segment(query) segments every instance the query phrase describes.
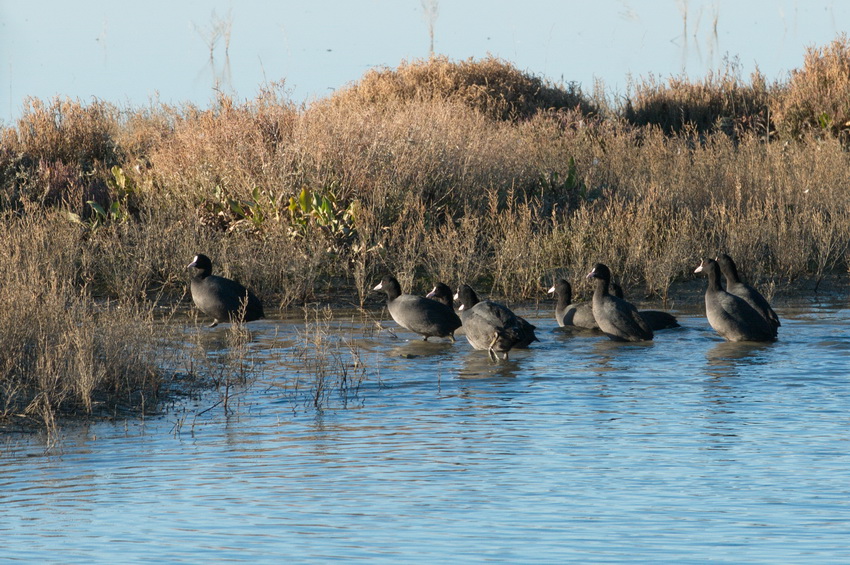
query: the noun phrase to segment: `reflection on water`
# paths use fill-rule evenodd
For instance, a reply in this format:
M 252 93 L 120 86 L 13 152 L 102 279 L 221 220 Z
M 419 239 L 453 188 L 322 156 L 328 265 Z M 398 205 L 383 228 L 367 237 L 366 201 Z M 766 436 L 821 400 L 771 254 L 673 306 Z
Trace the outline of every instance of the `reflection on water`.
M 716 344 L 705 353 L 707 364 L 707 375 L 719 377 L 730 376 L 737 376 L 741 368 L 769 362 L 770 358 L 766 355 L 775 343 L 743 342 L 729 342 L 723 341 Z
M 608 373 L 616 373 L 620 371 L 635 369 L 642 370 L 645 366 L 647 358 L 643 354 L 654 346 L 655 341 L 635 342 L 624 342 L 614 341 L 604 336 L 593 341 L 592 350 L 593 362 L 588 366 L 594 371 L 601 374 Z
M 364 377 L 350 403 L 332 397 L 318 410 L 310 402 L 302 337 L 309 329 L 304 322 L 268 320 L 252 325 L 249 346 L 263 366 L 262 378 L 238 391 L 238 406 L 225 413 L 217 390 L 188 399 L 160 418 L 67 427 L 59 448 L 46 453 L 38 438 L 8 436 L 0 446 L 0 529 L 6 558 L 28 562 L 154 561 L 323 562 L 340 559 L 385 563 L 479 561 L 516 562 L 699 562 L 841 563 L 850 561 L 850 481 L 850 452 L 846 448 L 850 386 L 845 363 L 850 349 L 849 311 L 838 308 L 784 320 L 779 342 L 768 344 L 721 343 L 702 317 L 679 316 L 684 329 L 660 332 L 649 344 L 617 344 L 604 337 L 556 331 L 553 319 L 533 319 L 542 341 L 497 363 L 461 339 L 424 341 L 407 332 L 375 332 L 371 321 L 352 319 L 329 327 L 323 341 L 350 370 L 359 362 Z M 227 328 L 188 328 L 186 334 L 213 353 L 227 350 Z
M 388 353 L 391 356 L 395 356 L 407 359 L 414 359 L 423 357 L 427 358 L 432 357 L 444 356 L 451 353 L 453 345 L 450 340 L 440 340 L 437 338 L 433 338 L 427 341 L 421 339 L 406 341 L 390 349 Z
M 464 353 L 461 365 L 457 374 L 458 379 L 509 379 L 516 378 L 521 371 L 522 361 L 530 352 L 512 349 L 507 360 L 500 359 L 492 360 L 486 351 L 473 350 L 470 345 Z

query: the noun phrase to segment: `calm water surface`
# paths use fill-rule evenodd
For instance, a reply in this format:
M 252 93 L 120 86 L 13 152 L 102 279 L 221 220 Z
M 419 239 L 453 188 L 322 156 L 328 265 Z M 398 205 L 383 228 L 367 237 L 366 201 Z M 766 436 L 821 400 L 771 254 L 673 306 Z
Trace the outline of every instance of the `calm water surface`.
M 844 304 L 802 304 L 779 309 L 783 324 L 777 344 L 738 345 L 721 342 L 698 313 L 676 311 L 684 328 L 659 332 L 651 345 L 614 344 L 603 338 L 559 332 L 548 310 L 524 311 L 538 326 L 542 342 L 496 365 L 466 343 L 422 343 L 389 321 L 377 332 L 374 322 L 353 317 L 332 322 L 325 357 L 345 366 L 351 387 L 345 396 L 332 386 L 318 395 L 325 409 L 314 409 L 315 384 L 303 374 L 315 354 L 303 346 L 313 324 L 275 320 L 252 324 L 254 353 L 262 368 L 259 379 L 233 389 L 226 415 L 218 390 L 179 402 L 159 417 L 66 429 L 58 446 L 48 451 L 38 438 L 7 438 L 0 448 L 0 534 L 3 558 L 23 562 L 137 562 L 268 561 L 325 562 L 332 559 L 389 563 L 455 561 L 616 563 L 850 563 L 850 377 L 850 312 Z M 228 329 L 199 329 L 213 351 Z

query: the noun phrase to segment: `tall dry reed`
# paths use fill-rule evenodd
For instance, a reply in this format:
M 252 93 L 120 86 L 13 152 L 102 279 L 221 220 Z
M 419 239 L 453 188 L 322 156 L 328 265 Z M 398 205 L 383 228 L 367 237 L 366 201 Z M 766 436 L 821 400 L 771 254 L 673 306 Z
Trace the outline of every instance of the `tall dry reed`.
M 845 156 L 837 137 L 798 137 L 792 142 L 766 142 L 762 130 L 741 126 L 730 138 L 717 121 L 729 115 L 740 124 L 762 118 L 767 105 L 776 124 L 785 118 L 777 105 L 792 89 L 803 97 L 802 77 L 841 77 L 845 38 L 823 50 L 810 52 L 791 89 L 766 85 L 758 75 L 748 84 L 736 75 L 734 64 L 700 82 L 649 80 L 636 86 L 621 118 L 593 116 L 594 106 L 576 91 L 548 84 L 495 59 L 455 63 L 438 57 L 368 74 L 359 83 L 309 107 L 295 107 L 274 87 L 241 106 L 222 96 L 210 109 L 166 107 L 120 110 L 97 101 L 88 106 L 70 101 L 32 102 L 17 128 L 6 129 L 0 158 L 6 208 L 27 212 L 51 206 L 77 213 L 90 201 L 119 206 L 103 218 L 82 214 L 83 221 L 103 224 L 86 236 L 90 241 L 76 279 L 96 293 L 128 300 L 160 291 L 175 297 L 185 289 L 183 262 L 199 250 L 215 256 L 223 274 L 238 277 L 281 306 L 312 299 L 353 282 L 362 306 L 369 300 L 368 284 L 379 272 L 392 271 L 410 288 L 421 290 L 436 280 L 468 280 L 515 299 L 533 296 L 554 268 L 582 271 L 596 260 L 610 261 L 627 280 L 663 297 L 676 279 L 687 277 L 693 256 L 721 248 L 743 259 L 757 277 L 819 277 L 846 266 L 843 216 Z M 116 183 L 115 162 L 132 190 Z
M 792 139 L 799 139 L 805 132 L 839 137 L 846 146 L 850 141 L 850 74 L 850 40 L 846 33 L 842 33 L 827 46 L 812 46 L 806 49 L 802 68 L 793 70 L 789 81 L 771 101 L 771 109 L 781 132 Z
M 95 300 L 81 280 L 81 248 L 85 245 L 79 230 L 60 217 L 53 216 L 45 219 L 6 219 L 0 226 L 4 244 L 0 256 L 0 330 L 4 345 L 0 358 L 0 420 L 32 422 L 53 430 L 58 415 L 108 415 L 128 410 L 144 413 L 156 407 L 163 377 L 160 344 L 170 331 L 156 319 L 153 307 L 140 302 L 119 301 L 110 304 Z

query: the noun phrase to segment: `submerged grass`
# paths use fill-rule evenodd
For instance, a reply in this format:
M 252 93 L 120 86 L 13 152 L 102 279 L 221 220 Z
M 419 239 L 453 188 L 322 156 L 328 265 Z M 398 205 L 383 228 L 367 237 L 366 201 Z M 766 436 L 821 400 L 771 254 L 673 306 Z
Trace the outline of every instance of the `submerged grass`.
M 360 387 L 367 378 L 367 371 L 362 358 L 360 349 L 354 341 L 334 329 L 334 312 L 328 307 L 318 308 L 305 308 L 305 323 L 303 332 L 299 334 L 292 360 L 297 368 L 294 378 L 281 384 L 288 392 L 294 409 L 300 406 L 307 406 L 317 410 L 345 408 L 359 400 Z
M 554 85 L 494 58 L 453 62 L 441 56 L 367 73 L 361 81 L 307 107 L 291 103 L 279 84 L 241 105 L 223 96 L 210 107 L 152 105 L 145 108 L 120 108 L 102 101 L 30 100 L 19 122 L 0 131 L 0 229 L 7 244 L 0 253 L 0 336 L 8 346 L 0 359 L 0 417 L 19 415 L 51 425 L 58 414 L 91 414 L 103 407 L 126 405 L 147 411 L 175 363 L 161 357 L 168 333 L 156 319 L 157 305 L 186 301 L 186 265 L 196 252 L 213 256 L 217 273 L 240 280 L 264 299 L 268 312 L 325 300 L 363 307 L 376 302 L 370 284 L 390 271 L 412 292 L 426 292 L 434 282 L 465 283 L 512 301 L 542 297 L 555 275 L 569 278 L 578 294 L 590 291 L 584 278 L 592 263 L 607 262 L 622 283 L 664 300 L 678 281 L 689 280 L 699 258 L 726 251 L 742 265 L 750 281 L 776 288 L 847 271 L 850 234 L 846 90 L 850 84 L 850 42 L 844 34 L 824 48 L 812 48 L 787 83 L 768 84 L 758 73 L 744 81 L 733 63 L 700 81 L 650 79 L 634 84 L 626 102 L 617 108 L 597 93 L 591 99 L 573 85 Z M 318 312 L 300 354 L 306 366 L 320 356 L 349 369 L 357 366 L 328 335 Z M 339 376 L 315 366 L 317 380 L 308 386 L 315 408 L 326 404 Z M 360 373 L 343 375 L 350 389 Z M 249 355 L 244 348 L 233 347 L 235 357 Z

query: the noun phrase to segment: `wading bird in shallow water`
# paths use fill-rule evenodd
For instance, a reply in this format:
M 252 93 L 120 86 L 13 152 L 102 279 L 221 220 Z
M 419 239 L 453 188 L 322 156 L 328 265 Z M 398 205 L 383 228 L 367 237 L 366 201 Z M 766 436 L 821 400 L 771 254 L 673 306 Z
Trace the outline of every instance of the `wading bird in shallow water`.
M 519 317 L 514 314 L 509 308 L 499 303 L 488 300 L 480 301 L 472 288 L 464 284 L 459 287 L 454 298 L 460 302 L 460 316 L 463 323 L 464 331 L 468 341 L 473 348 L 480 350 L 487 350 L 490 357 L 495 360 L 500 352 L 505 360 L 510 350 L 525 341 L 529 340 L 528 330 Z
M 453 309 L 453 294 L 449 286 L 442 282 L 438 282 L 431 291 L 426 296 L 426 298 L 433 299 Z
M 416 295 L 402 294 L 400 285 L 395 277 L 387 276 L 372 290 L 384 292 L 387 296 L 387 307 L 391 316 L 396 323 L 408 330 L 423 336 L 426 341 L 430 337 L 450 337 L 454 343 L 454 331 L 461 326 L 461 321 L 452 308 L 438 301 Z
M 680 327 L 675 316 L 667 312 L 654 310 L 639 310 L 640 315 L 651 329 L 655 331 Z M 624 293 L 622 288 L 619 284 L 611 283 L 611 290 L 616 297 L 620 298 L 624 298 Z
M 647 341 L 653 339 L 653 331 L 640 315 L 636 307 L 628 301 L 612 295 L 609 293 L 611 274 L 609 269 L 605 264 L 597 263 L 587 277 L 595 279 L 595 286 L 593 298 L 593 314 L 600 329 L 611 339 L 617 341 Z
M 728 254 L 720 254 L 716 260 L 726 280 L 726 291 L 731 294 L 740 297 L 759 313 L 768 323 L 773 331 L 773 336 L 776 337 L 778 333 L 778 329 L 781 324 L 777 315 L 768 302 L 760 292 L 751 286 L 741 281 L 738 273 L 736 264 Z
M 214 319 L 209 327 L 213 327 L 222 322 L 229 321 L 248 322 L 264 318 L 262 303 L 252 292 L 239 283 L 230 279 L 212 274 L 212 261 L 205 255 L 199 253 L 187 267 L 193 271 L 191 276 L 190 289 L 193 301 L 197 308 Z
M 556 298 L 555 318 L 559 325 L 563 327 L 573 327 L 591 330 L 599 328 L 593 315 L 592 306 L 592 302 L 576 303 L 572 303 L 572 288 L 569 282 L 563 279 L 559 279 L 548 291 L 549 294 L 554 294 Z
M 753 308 L 743 299 L 724 290 L 721 285 L 721 273 L 718 263 L 711 259 L 704 259 L 694 272 L 705 274 L 708 280 L 705 296 L 706 316 L 713 329 L 721 336 L 729 341 L 773 341 L 777 335 L 766 319 Z

